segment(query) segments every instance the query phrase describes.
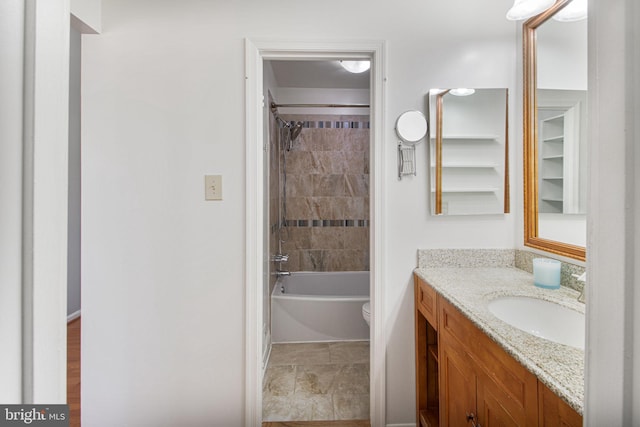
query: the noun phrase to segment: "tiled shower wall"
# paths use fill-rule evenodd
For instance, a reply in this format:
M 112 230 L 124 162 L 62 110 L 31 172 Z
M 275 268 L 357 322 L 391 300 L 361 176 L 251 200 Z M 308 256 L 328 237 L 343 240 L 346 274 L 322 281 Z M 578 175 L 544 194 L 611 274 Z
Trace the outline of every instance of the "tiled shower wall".
M 289 261 L 282 264 L 282 268 L 292 271 L 369 271 L 369 116 L 307 115 L 282 115 L 288 121 L 303 121 L 304 125 L 302 132 L 293 144 L 291 151 L 281 151 L 279 159 L 280 163 L 286 162 L 287 178 L 286 186 L 287 196 L 286 229 L 282 231 L 283 252 L 289 254 Z M 277 216 L 275 216 L 272 228 L 277 230 Z M 281 173 L 279 186 L 284 181 Z

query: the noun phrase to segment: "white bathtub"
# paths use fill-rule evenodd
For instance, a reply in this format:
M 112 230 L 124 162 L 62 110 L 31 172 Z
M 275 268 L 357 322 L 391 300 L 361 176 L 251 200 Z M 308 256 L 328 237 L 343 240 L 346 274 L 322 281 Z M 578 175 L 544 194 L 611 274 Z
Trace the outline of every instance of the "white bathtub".
M 272 294 L 272 339 L 273 343 L 361 340 L 369 340 L 369 328 L 362 316 L 362 305 L 369 300 L 369 272 L 292 272 L 291 276 L 279 278 Z

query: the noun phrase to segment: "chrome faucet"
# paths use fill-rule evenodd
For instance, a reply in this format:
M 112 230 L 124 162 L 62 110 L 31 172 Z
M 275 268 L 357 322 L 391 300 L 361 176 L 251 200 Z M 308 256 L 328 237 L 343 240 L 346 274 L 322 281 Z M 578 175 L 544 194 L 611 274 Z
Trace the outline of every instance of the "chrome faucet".
M 275 254 L 271 256 L 271 261 L 274 262 L 287 262 L 289 258 L 289 255 L 287 254 Z
M 276 277 L 282 277 L 291 276 L 291 272 L 287 271 L 280 270 L 276 270 L 275 273 Z
M 576 274 L 572 274 L 572 276 L 576 278 L 577 281 L 583 282 L 583 285 L 581 293 L 578 298 L 578 302 L 586 303 L 586 271 L 580 275 Z

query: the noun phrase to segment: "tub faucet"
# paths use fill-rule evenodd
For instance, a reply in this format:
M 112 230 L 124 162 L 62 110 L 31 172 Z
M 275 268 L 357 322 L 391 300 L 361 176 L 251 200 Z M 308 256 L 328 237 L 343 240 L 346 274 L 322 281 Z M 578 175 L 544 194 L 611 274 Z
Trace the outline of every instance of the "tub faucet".
M 584 303 L 586 302 L 586 271 L 580 275 L 574 274 L 571 275 L 576 278 L 577 281 L 583 282 L 583 285 L 581 293 L 578 298 L 578 301 Z
M 282 277 L 291 276 L 291 272 L 287 271 L 280 270 L 276 270 L 275 273 L 276 277 Z
M 287 262 L 289 258 L 289 255 L 287 254 L 275 254 L 271 256 L 271 261 L 274 262 Z

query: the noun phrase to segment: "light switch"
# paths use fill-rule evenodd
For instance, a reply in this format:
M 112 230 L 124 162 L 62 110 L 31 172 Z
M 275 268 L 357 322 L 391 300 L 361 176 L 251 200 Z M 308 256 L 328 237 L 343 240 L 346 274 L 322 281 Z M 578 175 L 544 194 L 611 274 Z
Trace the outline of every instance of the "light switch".
M 222 200 L 222 175 L 205 175 L 205 200 Z

